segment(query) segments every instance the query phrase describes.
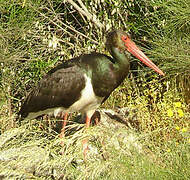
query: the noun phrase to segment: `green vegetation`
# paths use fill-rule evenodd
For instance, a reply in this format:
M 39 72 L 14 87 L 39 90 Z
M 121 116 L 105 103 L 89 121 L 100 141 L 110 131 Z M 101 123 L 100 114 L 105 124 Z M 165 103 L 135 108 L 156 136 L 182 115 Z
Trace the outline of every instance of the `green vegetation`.
M 95 0 L 83 2 L 88 12 L 86 16 L 80 12 L 68 1 L 53 0 L 55 1 L 30 0 L 10 1 L 0 0 L 0 133 L 0 137 L 7 136 L 7 140 L 0 142 L 0 156 L 3 151 L 14 148 L 29 148 L 32 152 L 32 146 L 38 146 L 43 153 L 44 148 L 51 156 L 50 161 L 45 161 L 47 154 L 43 156 L 43 160 L 35 174 L 27 174 L 26 177 L 46 179 L 52 179 L 47 172 L 53 166 L 61 167 L 65 173 L 63 179 L 162 179 L 190 179 L 190 115 L 189 111 L 190 91 L 190 1 L 184 0 L 157 0 L 127 1 Z M 134 59 L 129 76 L 121 86 L 114 91 L 109 99 L 100 108 L 113 109 L 126 107 L 130 109 L 128 119 L 133 121 L 137 136 L 138 142 L 142 146 L 143 152 L 138 152 L 136 148 L 128 152 L 126 144 L 118 140 L 123 132 L 128 131 L 127 126 L 120 129 L 104 128 L 102 126 L 94 126 L 84 134 L 82 129 L 65 137 L 66 151 L 65 156 L 60 155 L 60 140 L 58 134 L 44 123 L 37 120 L 26 122 L 21 126 L 15 120 L 16 115 L 26 95 L 41 77 L 50 69 L 63 61 L 84 53 L 95 51 L 108 54 L 104 45 L 105 32 L 114 28 L 128 31 L 134 40 L 153 61 L 166 73 L 166 77 L 160 77 Z M 81 140 L 84 136 L 88 136 L 92 144 L 99 150 L 97 157 L 90 158 L 86 163 L 74 162 L 82 159 Z M 0 158 L 0 177 L 5 173 L 11 175 L 9 168 L 10 164 L 6 166 Z M 18 162 L 27 164 L 23 159 L 11 161 L 11 166 L 19 167 Z M 89 21 L 90 15 L 97 18 L 95 22 Z M 81 127 L 81 124 L 72 124 L 71 128 Z M 103 158 L 105 151 L 109 154 L 108 158 Z M 15 151 L 15 157 L 19 156 L 19 151 Z M 119 148 L 114 144 L 119 141 Z M 105 147 L 100 143 L 105 140 Z M 17 171 L 18 177 L 22 179 L 21 175 Z M 43 129 L 38 126 L 41 122 Z M 26 175 L 27 170 L 22 168 Z M 77 6 L 81 7 L 77 0 Z

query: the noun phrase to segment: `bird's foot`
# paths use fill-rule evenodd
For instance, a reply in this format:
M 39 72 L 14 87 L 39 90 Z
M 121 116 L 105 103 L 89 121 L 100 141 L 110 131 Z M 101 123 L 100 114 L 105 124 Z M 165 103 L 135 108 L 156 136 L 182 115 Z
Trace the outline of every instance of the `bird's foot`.
M 61 115 L 63 119 L 62 123 L 62 127 L 61 131 L 60 136 L 61 139 L 65 138 L 65 129 L 68 117 L 68 113 L 63 113 L 62 111 Z M 64 142 L 65 141 L 61 140 L 60 145 L 61 145 L 63 150 L 59 153 L 63 155 L 64 153 Z
M 82 141 L 83 150 L 84 160 L 86 160 L 86 156 L 89 149 L 88 145 L 88 141 L 89 140 L 85 139 Z
M 65 130 L 63 128 L 59 136 L 61 140 L 60 145 L 62 146 L 62 150 L 60 152 L 61 155 L 65 154 L 64 153 L 64 143 L 63 139 L 65 136 Z

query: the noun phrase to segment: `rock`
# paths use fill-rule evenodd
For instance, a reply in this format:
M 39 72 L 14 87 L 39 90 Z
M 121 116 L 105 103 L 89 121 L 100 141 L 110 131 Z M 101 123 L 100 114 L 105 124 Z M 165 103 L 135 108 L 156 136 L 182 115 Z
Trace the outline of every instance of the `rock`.
M 37 178 L 68 179 L 68 176 L 71 180 L 76 176 L 70 172 L 73 172 L 73 168 L 80 171 L 85 171 L 86 165 L 83 158 L 81 140 L 87 137 L 89 138 L 88 147 L 89 145 L 89 152 L 87 155 L 87 161 L 95 163 L 96 162 L 109 161 L 110 155 L 113 149 L 116 151 L 121 152 L 128 156 L 131 156 L 131 151 L 142 152 L 142 146 L 138 140 L 138 135 L 128 120 L 129 118 L 129 109 L 125 109 L 118 111 L 102 109 L 96 113 L 97 118 L 101 118 L 100 122 L 96 121 L 94 126 L 88 130 L 85 135 L 83 126 L 76 123 L 70 124 L 67 129 L 70 133 L 68 132 L 64 139 L 64 145 L 65 151 L 62 156 L 58 153 L 64 148 L 60 146 L 60 140 L 59 135 L 52 131 L 48 132 L 39 128 L 33 125 L 33 129 L 30 125 L 8 130 L 0 136 L 0 179 L 30 179 Z

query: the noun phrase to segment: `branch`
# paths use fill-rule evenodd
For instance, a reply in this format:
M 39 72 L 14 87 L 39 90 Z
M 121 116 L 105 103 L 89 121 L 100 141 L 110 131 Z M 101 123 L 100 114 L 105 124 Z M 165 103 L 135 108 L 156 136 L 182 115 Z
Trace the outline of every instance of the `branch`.
M 96 19 L 96 15 L 94 15 L 90 14 L 85 6 L 81 0 L 77 0 L 81 7 L 80 7 L 72 0 L 67 0 L 67 2 L 71 4 L 78 12 L 87 17 L 88 20 L 93 22 L 94 24 L 100 28 L 103 28 L 103 24 L 98 21 L 100 20 Z
M 67 28 L 76 33 L 88 39 L 96 44 L 98 44 L 98 42 L 90 38 L 84 34 L 78 31 L 72 27 L 69 26 L 64 23 L 58 19 L 57 18 L 56 16 L 57 21 L 63 25 Z M 54 21 L 52 20 L 44 14 L 36 10 L 40 15 L 47 19 L 52 23 L 61 29 L 65 32 L 72 36 L 73 36 L 71 33 L 64 28 L 62 27 Z

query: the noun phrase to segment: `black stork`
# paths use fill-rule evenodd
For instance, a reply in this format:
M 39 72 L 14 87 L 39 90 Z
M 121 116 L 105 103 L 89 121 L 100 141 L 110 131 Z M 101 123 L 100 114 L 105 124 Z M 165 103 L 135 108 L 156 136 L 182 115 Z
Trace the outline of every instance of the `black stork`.
M 66 121 L 66 117 L 69 112 L 79 111 L 86 115 L 86 128 L 89 127 L 91 118 L 96 109 L 108 98 L 112 91 L 120 85 L 129 73 L 130 64 L 129 59 L 130 61 L 131 54 L 136 57 L 145 64 L 161 75 L 165 74 L 141 51 L 130 38 L 128 34 L 119 30 L 115 30 L 107 34 L 106 46 L 112 56 L 112 57 L 103 54 L 97 53 L 85 54 L 67 61 L 50 70 L 45 77 L 41 79 L 36 87 L 30 93 L 23 104 L 19 113 L 22 118 L 33 119 L 41 115 L 52 112 L 56 115 L 60 112 L 66 113 L 64 118 Z M 86 154 L 87 148 L 87 139 L 83 144 L 84 155 Z M 64 120 L 63 129 L 63 133 L 66 123 Z

